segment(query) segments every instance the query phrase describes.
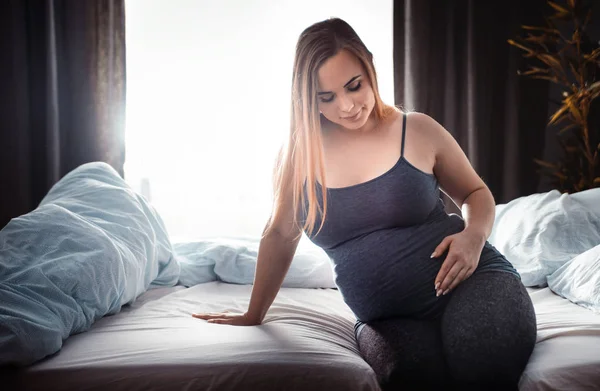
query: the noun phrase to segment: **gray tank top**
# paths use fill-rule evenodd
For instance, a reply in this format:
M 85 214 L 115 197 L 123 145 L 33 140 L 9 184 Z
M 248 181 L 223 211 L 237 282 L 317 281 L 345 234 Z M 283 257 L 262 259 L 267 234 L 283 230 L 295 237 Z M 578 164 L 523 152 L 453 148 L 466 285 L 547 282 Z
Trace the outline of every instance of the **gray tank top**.
M 318 234 L 309 236 L 310 240 L 325 251 L 333 262 L 336 284 L 344 299 L 359 321 L 364 322 L 391 317 L 406 316 L 421 318 L 434 318 L 440 315 L 448 296 L 435 297 L 434 280 L 446 255 L 432 260 L 430 255 L 444 237 L 464 230 L 464 220 L 456 214 L 447 214 L 440 193 L 438 181 L 435 175 L 421 171 L 405 159 L 404 154 L 407 116 L 403 113 L 403 126 L 400 156 L 395 165 L 385 173 L 369 181 L 355 185 L 341 188 L 328 188 L 328 212 L 322 229 Z M 476 273 L 486 271 L 503 271 L 518 274 L 511 264 L 490 244 L 486 241 Z M 322 188 L 317 182 L 317 197 L 321 200 Z M 304 222 L 307 216 L 301 211 L 300 222 Z M 321 219 L 317 218 L 316 227 L 320 227 Z

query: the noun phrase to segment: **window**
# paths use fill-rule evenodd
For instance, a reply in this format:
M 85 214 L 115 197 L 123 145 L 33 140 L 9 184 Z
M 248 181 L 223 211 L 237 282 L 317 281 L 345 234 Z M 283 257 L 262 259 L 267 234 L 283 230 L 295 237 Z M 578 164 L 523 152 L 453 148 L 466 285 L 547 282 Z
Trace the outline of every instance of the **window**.
M 158 210 L 174 240 L 204 237 L 258 237 L 271 212 L 271 175 L 276 153 L 288 134 L 292 68 L 296 41 L 302 30 L 315 22 L 334 16 L 340 17 L 352 25 L 374 55 L 382 98 L 393 105 L 392 0 L 374 2 L 366 0 L 255 0 L 249 1 L 227 0 L 128 0 L 126 4 L 127 30 L 127 46 L 126 179 L 134 188 L 147 196 Z

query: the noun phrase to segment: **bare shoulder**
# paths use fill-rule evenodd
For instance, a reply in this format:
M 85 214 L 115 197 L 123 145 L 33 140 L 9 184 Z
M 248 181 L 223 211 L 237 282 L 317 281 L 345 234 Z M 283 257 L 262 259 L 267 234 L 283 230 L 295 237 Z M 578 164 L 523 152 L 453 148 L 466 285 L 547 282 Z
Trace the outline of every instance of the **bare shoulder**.
M 400 123 L 399 129 L 404 129 L 406 134 L 403 136 L 404 156 L 406 160 L 421 171 L 428 173 L 432 173 L 434 168 L 436 157 L 435 132 L 436 134 L 435 123 L 432 118 L 425 114 L 413 111 L 405 113 L 406 122 L 405 127 Z M 397 143 L 400 145 L 401 141 Z
M 407 125 L 410 129 L 409 132 L 414 132 L 421 139 L 419 140 L 426 143 L 435 148 L 443 145 L 453 138 L 451 134 L 436 120 L 432 117 L 424 113 L 418 112 L 407 112 Z
M 429 134 L 434 134 L 443 130 L 443 128 L 437 121 L 427 114 L 414 111 L 416 112 L 407 112 L 407 122 L 409 121 L 412 128 L 417 129 L 421 132 Z

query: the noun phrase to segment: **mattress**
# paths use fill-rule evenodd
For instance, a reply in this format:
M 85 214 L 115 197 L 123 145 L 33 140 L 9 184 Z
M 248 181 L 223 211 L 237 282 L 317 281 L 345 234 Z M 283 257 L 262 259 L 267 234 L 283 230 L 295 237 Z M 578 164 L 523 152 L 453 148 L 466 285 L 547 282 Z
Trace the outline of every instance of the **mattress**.
M 212 324 L 191 317 L 191 313 L 224 311 L 243 312 L 248 306 L 252 286 L 211 282 L 188 288 L 179 287 L 151 290 L 140 296 L 134 304 L 123 308 L 121 313 L 98 320 L 89 331 L 68 338 L 59 353 L 16 374 L 11 381 L 13 388 L 31 390 L 253 390 L 379 390 L 374 372 L 359 355 L 353 334 L 354 316 L 341 300 L 338 291 L 329 289 L 282 288 L 261 326 L 247 327 Z
M 131 306 L 124 307 L 121 313 L 101 319 L 88 332 L 70 337 L 58 354 L 11 376 L 13 389 L 42 390 L 257 390 L 379 390 L 373 371 L 360 357 L 353 334 L 354 317 L 335 289 L 282 288 L 261 326 L 245 327 L 212 324 L 190 317 L 193 312 L 243 311 L 247 308 L 252 286 L 212 282 L 188 288 L 180 287 L 156 289 L 146 292 Z M 538 324 L 538 342 L 520 382 L 521 391 L 570 390 L 600 390 L 600 316 L 556 295 L 546 289 L 528 289 L 535 305 Z
M 549 288 L 537 289 L 527 288 L 535 307 L 538 327 L 538 336 L 535 348 L 519 384 L 520 390 L 526 391 L 570 390 L 568 391 L 600 390 L 600 315 L 573 303 L 553 293 Z

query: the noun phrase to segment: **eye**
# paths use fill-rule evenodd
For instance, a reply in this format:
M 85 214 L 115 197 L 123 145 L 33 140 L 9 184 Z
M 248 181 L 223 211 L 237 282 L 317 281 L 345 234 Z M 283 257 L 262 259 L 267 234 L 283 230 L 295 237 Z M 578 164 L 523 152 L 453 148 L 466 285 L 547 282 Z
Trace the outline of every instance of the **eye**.
M 333 101 L 333 95 L 331 95 L 330 98 L 326 99 L 325 98 L 321 98 L 321 102 L 325 103 L 329 103 Z
M 348 90 L 352 92 L 356 92 L 357 91 L 361 88 L 361 82 L 358 82 L 355 86 L 351 87 L 348 87 Z

